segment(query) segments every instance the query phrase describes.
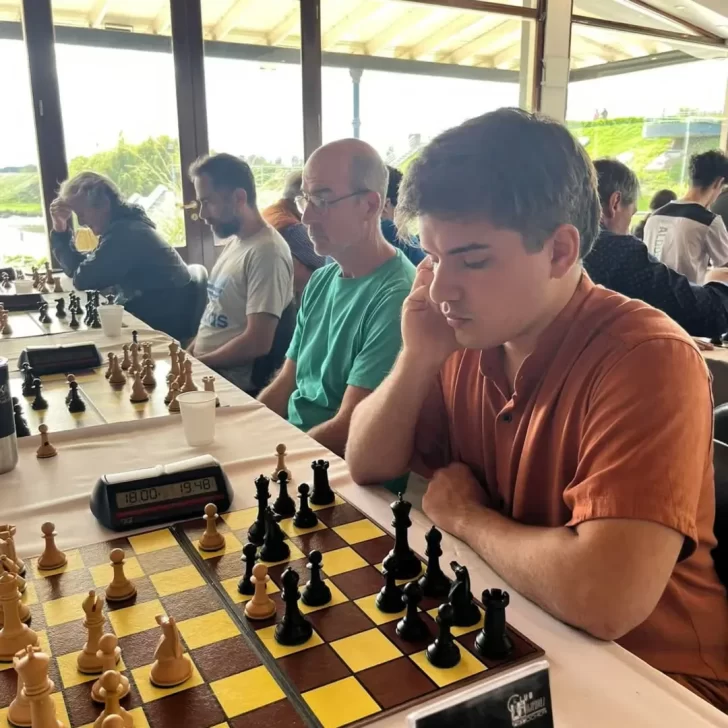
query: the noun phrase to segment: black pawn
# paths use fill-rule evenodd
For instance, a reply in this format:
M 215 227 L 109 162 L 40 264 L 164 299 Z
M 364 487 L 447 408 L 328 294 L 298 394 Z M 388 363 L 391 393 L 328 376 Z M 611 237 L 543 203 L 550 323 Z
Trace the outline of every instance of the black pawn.
M 277 624 L 274 635 L 277 642 L 285 646 L 295 646 L 303 644 L 309 640 L 313 633 L 313 628 L 301 613 L 298 604 L 300 594 L 298 588 L 299 574 L 289 567 L 284 572 L 281 578 L 283 587 L 281 596 L 285 606 L 285 610 L 282 620 Z
M 255 497 L 258 502 L 258 510 L 256 520 L 250 527 L 248 531 L 248 539 L 259 547 L 263 544 L 265 535 L 266 521 L 265 515 L 270 497 L 269 488 L 269 478 L 261 474 L 255 481 L 256 493 Z
M 12 397 L 13 406 L 16 437 L 22 437 L 29 436 L 31 433 L 23 414 L 22 407 L 16 397 Z
M 406 603 L 406 614 L 398 623 L 396 627 L 396 632 L 399 637 L 408 642 L 417 642 L 426 640 L 431 636 L 427 625 L 422 619 L 418 610 L 418 606 L 423 597 L 422 591 L 417 582 L 410 582 L 404 586 L 404 599 Z
M 132 341 L 133 343 L 138 345 L 138 332 L 137 330 L 133 330 L 132 333 Z
M 254 564 L 255 566 L 257 548 L 255 544 L 251 543 L 247 543 L 243 548 L 243 555 L 242 559 L 245 564 L 245 570 L 244 575 L 239 581 L 237 589 L 240 594 L 245 595 L 253 595 L 256 590 L 251 580 Z
M 296 513 L 292 524 L 297 528 L 302 529 L 314 528 L 318 523 L 318 519 L 314 511 L 310 508 L 309 501 L 309 486 L 305 483 L 301 483 L 298 488 L 300 504 L 299 509 Z
M 443 669 L 448 669 L 456 666 L 460 661 L 461 657 L 459 649 L 453 638 L 451 631 L 451 627 L 453 623 L 453 609 L 452 605 L 446 602 L 438 608 L 438 613 L 437 622 L 439 629 L 438 636 L 433 643 L 427 647 L 426 654 L 428 661 L 434 666 Z
M 510 602 L 509 592 L 499 589 L 486 590 L 481 594 L 486 613 L 484 626 L 478 635 L 475 642 L 475 649 L 483 657 L 496 660 L 503 659 L 509 655 L 513 648 L 513 643 L 507 633 L 506 622 L 506 608 Z
M 317 506 L 323 506 L 332 504 L 335 500 L 335 495 L 329 484 L 328 475 L 329 462 L 324 460 L 312 461 L 313 479 L 313 488 L 310 499 L 310 503 Z
M 449 593 L 448 600 L 453 608 L 453 624 L 458 627 L 467 627 L 475 625 L 479 622 L 481 614 L 477 605 L 474 601 L 471 591 L 469 573 L 466 567 L 452 561 L 451 566 L 456 576 Z
M 98 310 L 95 306 L 91 315 L 90 326 L 91 328 L 96 329 L 102 328 L 102 326 Z
M 282 470 L 278 474 L 278 483 L 280 488 L 279 495 L 273 504 L 273 508 L 276 513 L 285 518 L 291 517 L 296 513 L 295 502 L 288 493 L 288 473 Z
M 107 294 L 106 297 L 106 304 L 111 305 L 115 304 L 116 297 L 115 294 Z
M 265 562 L 272 563 L 283 561 L 287 559 L 290 555 L 290 547 L 286 542 L 283 532 L 278 524 L 281 516 L 274 513 L 270 507 L 267 507 L 265 515 L 265 520 L 266 524 L 265 529 L 264 541 L 259 554 L 261 560 Z
M 310 576 L 309 580 L 305 586 L 301 597 L 304 604 L 313 607 L 320 607 L 330 602 L 332 597 L 330 589 L 327 584 L 323 581 L 321 574 L 321 568 L 322 556 L 319 551 L 314 550 L 309 553 L 308 563 L 307 567 L 310 571 Z
M 78 383 L 72 380 L 69 384 L 69 396 L 67 406 L 70 413 L 77 413 L 84 412 L 86 408 L 85 404 L 78 394 Z
M 433 525 L 425 537 L 427 544 L 425 553 L 428 558 L 426 573 L 419 579 L 419 584 L 425 597 L 443 599 L 448 595 L 451 585 L 449 578 L 443 572 L 440 565 L 442 533 Z
M 422 573 L 422 563 L 408 544 L 408 530 L 412 523 L 409 516 L 412 505 L 403 499 L 401 492 L 397 499 L 390 506 L 393 516 L 391 523 L 395 530 L 395 543 L 390 555 L 394 557 L 393 567 L 395 578 L 401 580 L 415 579 Z
M 21 368 L 23 376 L 22 392 L 22 396 L 29 397 L 34 395 L 34 383 L 35 377 L 32 368 L 28 362 L 25 362 Z
M 77 309 L 75 306 L 71 311 L 71 318 L 68 325 L 72 328 L 79 328 L 80 325 L 77 319 L 77 313 L 81 313 Z
M 37 378 L 33 379 L 34 389 L 34 400 L 31 406 L 33 410 L 44 410 L 48 408 L 48 403 L 43 397 L 41 393 L 42 385 L 41 380 Z
M 396 583 L 396 578 L 392 569 L 393 563 L 393 557 L 390 553 L 383 561 L 385 582 L 376 599 L 376 605 L 379 610 L 385 613 L 394 614 L 401 612 L 405 607 L 402 589 Z
M 42 303 L 39 307 L 39 312 L 40 314 L 39 319 L 40 323 L 47 324 L 53 322 L 48 314 L 48 303 Z
M 59 319 L 63 319 L 67 317 L 65 306 L 65 299 L 61 298 L 56 299 L 56 317 Z

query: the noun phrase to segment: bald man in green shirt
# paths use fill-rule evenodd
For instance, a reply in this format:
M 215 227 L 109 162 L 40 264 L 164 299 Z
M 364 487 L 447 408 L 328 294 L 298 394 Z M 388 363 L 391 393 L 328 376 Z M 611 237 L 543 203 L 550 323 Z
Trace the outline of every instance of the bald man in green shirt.
M 323 146 L 310 157 L 304 170 L 302 192 L 296 200 L 317 254 L 333 258 L 335 262 L 315 271 L 305 290 L 298 315 L 296 329 L 283 367 L 271 383 L 259 396 L 259 400 L 337 454 L 343 455 L 348 435 L 349 423 L 354 407 L 372 392 L 388 374 L 401 348 L 401 308 L 414 280 L 415 268 L 400 251 L 388 244 L 380 231 L 380 217 L 386 196 L 387 170 L 377 152 L 366 143 L 353 139 L 345 139 Z

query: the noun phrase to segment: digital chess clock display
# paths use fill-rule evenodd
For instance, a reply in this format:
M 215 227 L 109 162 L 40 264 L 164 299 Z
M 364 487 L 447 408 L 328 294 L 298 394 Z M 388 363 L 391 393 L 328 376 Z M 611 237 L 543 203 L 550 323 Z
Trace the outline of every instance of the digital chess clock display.
M 118 531 L 127 530 L 160 523 L 178 521 L 201 516 L 207 503 L 213 503 L 220 514 L 229 509 L 233 496 L 230 484 L 219 462 L 211 456 L 203 455 L 192 459 L 131 471 L 102 475 L 91 492 L 90 508 L 94 516 L 106 527 Z
M 214 494 L 219 490 L 215 478 L 204 477 L 196 479 L 164 485 L 128 490 L 116 493 L 116 506 L 120 509 L 134 508 L 148 504 L 155 504 L 187 497 Z

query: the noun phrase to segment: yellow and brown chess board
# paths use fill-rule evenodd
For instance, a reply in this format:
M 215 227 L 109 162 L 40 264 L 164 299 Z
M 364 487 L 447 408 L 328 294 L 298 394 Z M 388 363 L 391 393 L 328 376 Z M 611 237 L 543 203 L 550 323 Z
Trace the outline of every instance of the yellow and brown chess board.
M 405 642 L 396 635 L 396 623 L 404 614 L 383 614 L 374 603 L 383 582 L 380 564 L 395 542 L 385 531 L 337 496 L 333 506 L 313 507 L 320 521 L 315 528 L 300 530 L 288 519 L 281 521 L 291 552 L 287 561 L 269 564 L 268 590 L 277 607 L 277 617 L 255 623 L 244 616 L 244 597 L 236 589 L 244 568 L 240 556 L 257 508 L 223 514 L 219 526 L 226 543 L 218 552 L 202 552 L 197 542 L 205 527 L 200 519 L 140 535 L 84 547 L 67 553 L 68 565 L 56 571 L 42 572 L 30 561 L 27 573 L 28 585 L 23 600 L 30 606 L 33 627 L 52 657 L 50 675 L 56 686 L 55 698 L 59 717 L 71 728 L 89 728 L 102 709 L 89 698 L 94 677 L 78 673 L 75 660 L 85 641 L 82 603 L 91 588 L 102 592 L 113 576 L 108 557 L 111 548 L 122 547 L 126 554 L 125 572 L 137 587 L 137 596 L 126 602 L 105 605 L 106 630 L 117 634 L 122 652 L 121 670 L 130 679 L 131 694 L 121 702 L 134 715 L 136 728 L 166 728 L 177 725 L 204 728 L 269 726 L 337 728 L 365 724 L 393 711 L 407 709 L 456 688 L 465 686 L 544 655 L 542 650 L 508 625 L 508 633 L 515 647 L 509 657 L 500 661 L 483 660 L 473 646 L 484 619 L 470 628 L 452 628 L 462 657 L 460 663 L 449 671 L 433 667 L 424 656 L 427 645 L 438 634 L 434 618 L 439 602 L 428 598 L 420 604 L 432 638 L 419 643 Z M 307 555 L 313 548 L 323 553 L 323 575 L 332 592 L 332 601 L 320 608 L 300 607 L 315 629 L 311 640 L 297 647 L 282 647 L 274 639 L 275 624 L 285 610 L 280 594 L 282 573 L 290 566 L 301 575 L 301 586 L 308 580 Z M 176 619 L 184 645 L 194 664 L 193 678 L 173 689 L 157 689 L 148 681 L 159 632 L 154 617 L 164 613 Z M 6 711 L 17 690 L 15 671 L 9 663 L 0 663 L 0 728 L 7 726 Z
M 158 351 L 155 361 L 154 375 L 157 383 L 154 388 L 146 388 L 150 400 L 134 404 L 129 400 L 134 378 L 127 374 L 127 382 L 122 385 L 111 385 L 105 377 L 106 366 L 98 369 L 75 373 L 79 395 L 86 405 L 85 412 L 73 413 L 68 411 L 65 400 L 69 390 L 66 374 L 60 374 L 41 376 L 43 398 L 49 403 L 46 410 L 32 410 L 33 396 L 22 397 L 22 378 L 15 372 L 10 379 L 11 394 L 18 398 L 23 408 L 23 413 L 32 434 L 37 434 L 39 425 L 45 423 L 52 432 L 161 416 L 170 414 L 164 401 L 168 390 L 166 377 L 170 370 L 170 359 Z M 196 385 L 202 388 L 202 383 L 198 381 Z M 121 361 L 122 350 L 118 352 Z

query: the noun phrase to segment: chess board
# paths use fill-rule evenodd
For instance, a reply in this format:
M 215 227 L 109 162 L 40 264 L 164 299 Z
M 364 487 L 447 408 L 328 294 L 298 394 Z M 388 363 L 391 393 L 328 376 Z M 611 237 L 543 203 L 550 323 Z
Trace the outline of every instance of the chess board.
M 380 564 L 395 542 L 384 530 L 338 496 L 332 506 L 313 507 L 320 521 L 314 529 L 298 530 L 289 518 L 280 522 L 292 551 L 287 561 L 269 564 L 268 591 L 277 606 L 277 617 L 255 623 L 244 616 L 244 597 L 236 591 L 244 567 L 239 557 L 258 508 L 224 513 L 218 529 L 225 535 L 225 546 L 217 552 L 201 552 L 198 543 L 204 528 L 201 518 L 144 534 L 88 546 L 67 553 L 68 563 L 63 569 L 40 573 L 32 560 L 28 565 L 28 586 L 24 598 L 32 613 L 32 625 L 52 657 L 50 675 L 56 686 L 55 698 L 59 716 L 71 728 L 89 728 L 102 708 L 89 699 L 94 677 L 79 674 L 75 662 L 85 638 L 81 603 L 91 588 L 102 590 L 111 580 L 110 549 L 120 547 L 126 551 L 126 574 L 136 584 L 138 595 L 127 602 L 105 605 L 106 629 L 117 634 L 122 652 L 121 670 L 130 679 L 131 693 L 121 703 L 133 713 L 137 728 L 167 728 L 177 724 L 198 728 L 246 728 L 256 726 L 317 726 L 328 728 L 364 725 L 391 712 L 409 709 L 425 701 L 542 656 L 544 652 L 509 625 L 507 630 L 515 648 L 505 661 L 483 660 L 473 648 L 484 619 L 470 628 L 452 628 L 462 657 L 457 667 L 447 670 L 432 667 L 424 654 L 429 640 L 408 644 L 396 635 L 396 624 L 403 614 L 382 614 L 375 606 L 376 595 L 383 583 Z M 315 629 L 312 638 L 301 646 L 284 648 L 274 640 L 275 623 L 285 611 L 280 595 L 282 573 L 290 566 L 307 582 L 306 555 L 315 548 L 323 553 L 323 575 L 332 592 L 332 602 L 320 608 L 300 607 Z M 148 679 L 159 632 L 154 616 L 164 613 L 174 617 L 194 666 L 194 677 L 179 687 L 165 690 L 153 687 Z M 0 663 L 0 728 L 7 726 L 6 714 L 17 688 L 15 672 L 9 663 Z M 439 602 L 426 598 L 420 606 L 433 637 L 438 633 L 434 618 Z M 412 543 L 417 552 L 425 545 Z
M 78 413 L 69 413 L 64 400 L 69 391 L 66 374 L 40 376 L 43 385 L 42 394 L 49 405 L 47 409 L 35 411 L 31 407 L 34 397 L 22 397 L 22 379 L 16 371 L 10 378 L 11 395 L 18 398 L 23 407 L 24 415 L 32 434 L 37 434 L 39 424 L 46 423 L 52 432 L 75 429 L 97 425 L 170 415 L 164 400 L 167 393 L 166 377 L 170 370 L 170 358 L 161 351 L 153 352 L 156 366 L 154 373 L 157 384 L 153 389 L 147 389 L 150 398 L 147 402 L 133 403 L 129 400 L 133 379 L 129 376 L 125 385 L 111 385 L 105 377 L 106 367 L 74 374 L 79 385 L 79 395 L 86 405 L 86 411 Z M 202 389 L 202 382 L 196 380 L 196 385 Z
M 62 297 L 66 300 L 66 310 L 69 304 L 69 294 L 44 294 L 43 298 L 49 305 L 48 312 L 51 322 L 46 324 L 40 323 L 40 315 L 38 311 L 9 311 L 9 322 L 13 330 L 12 334 L 6 335 L 0 334 L 0 341 L 10 339 L 33 337 L 77 331 L 96 331 L 101 329 L 92 329 L 83 322 L 84 313 L 77 317 L 79 325 L 76 329 L 69 326 L 71 316 L 68 312 L 65 319 L 57 319 L 56 314 L 56 300 Z M 1 294 L 12 294 L 14 289 L 6 290 L 0 289 Z

